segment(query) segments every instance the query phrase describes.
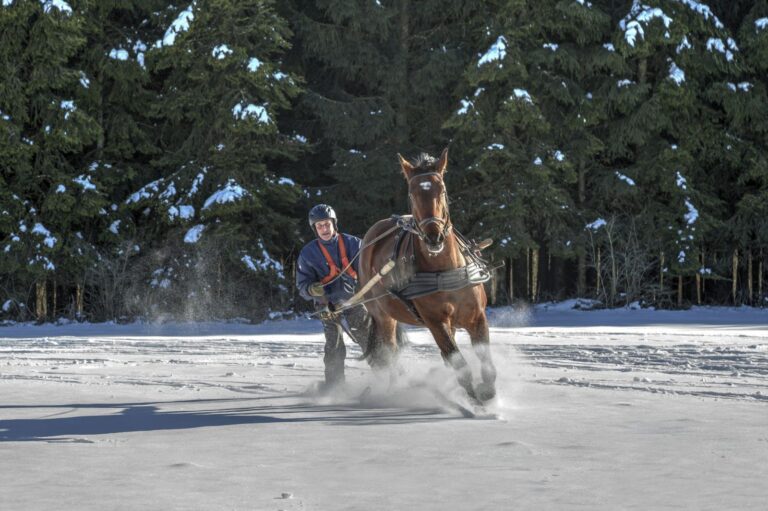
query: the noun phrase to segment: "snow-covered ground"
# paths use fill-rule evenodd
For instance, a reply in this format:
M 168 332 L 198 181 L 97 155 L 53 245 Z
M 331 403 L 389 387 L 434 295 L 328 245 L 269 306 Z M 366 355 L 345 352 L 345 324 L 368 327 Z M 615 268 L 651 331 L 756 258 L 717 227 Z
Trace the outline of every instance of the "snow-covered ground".
M 0 329 L 0 510 L 402 510 L 489 509 L 550 510 L 766 509 L 768 498 L 768 310 L 703 308 L 682 312 L 633 310 L 581 312 L 554 306 L 533 311 L 492 310 L 492 342 L 499 375 L 499 396 L 482 417 L 466 418 L 434 394 L 434 388 L 461 399 L 426 330 L 410 329 L 411 346 L 401 357 L 405 372 L 395 384 L 373 376 L 365 364 L 350 358 L 360 351 L 350 344 L 345 391 L 321 398 L 310 390 L 322 377 L 322 338 L 318 321 L 302 319 L 253 325 L 218 323 L 210 324 L 11 326 Z M 471 362 L 476 362 L 464 333 L 457 340 Z

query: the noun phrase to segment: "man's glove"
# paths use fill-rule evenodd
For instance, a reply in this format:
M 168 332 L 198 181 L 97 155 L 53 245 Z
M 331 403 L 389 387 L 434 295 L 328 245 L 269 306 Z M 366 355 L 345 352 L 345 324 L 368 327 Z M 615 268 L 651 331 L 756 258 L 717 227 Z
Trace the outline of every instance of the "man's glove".
M 307 291 L 310 296 L 317 297 L 321 297 L 325 295 L 324 285 L 320 282 L 314 282 L 308 286 L 308 290 Z

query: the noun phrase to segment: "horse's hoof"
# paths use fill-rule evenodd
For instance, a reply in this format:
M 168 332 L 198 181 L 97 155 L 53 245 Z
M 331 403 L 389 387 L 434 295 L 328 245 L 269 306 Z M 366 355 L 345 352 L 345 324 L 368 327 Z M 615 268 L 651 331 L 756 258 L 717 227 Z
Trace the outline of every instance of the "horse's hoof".
M 476 387 L 475 391 L 477 398 L 482 402 L 486 402 L 494 398 L 496 394 L 496 390 L 494 384 L 481 383 Z

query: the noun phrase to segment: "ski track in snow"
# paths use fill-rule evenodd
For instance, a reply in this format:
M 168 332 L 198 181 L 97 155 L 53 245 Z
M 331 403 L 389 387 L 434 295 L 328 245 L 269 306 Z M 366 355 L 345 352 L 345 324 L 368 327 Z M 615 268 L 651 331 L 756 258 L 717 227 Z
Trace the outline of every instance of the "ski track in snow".
M 317 335 L 306 340 L 262 340 L 262 335 L 227 337 L 155 337 L 141 338 L 61 337 L 0 339 L 0 380 L 32 380 L 91 385 L 140 385 L 184 389 L 221 388 L 240 393 L 301 392 L 307 384 L 322 377 L 318 361 L 322 359 L 323 347 Z M 497 357 L 517 357 L 527 369 L 525 379 L 536 383 L 655 393 L 685 394 L 703 397 L 768 401 L 768 340 L 759 336 L 744 337 L 739 335 L 675 333 L 647 333 L 562 331 L 520 332 L 513 329 L 492 329 L 492 343 Z M 441 365 L 438 350 L 425 331 L 414 330 L 410 334 L 417 339 L 402 355 L 403 361 Z M 365 373 L 367 365 L 354 359 L 361 351 L 349 342 L 347 366 Z M 266 381 L 255 382 L 248 377 L 253 368 L 267 369 Z M 464 353 L 472 353 L 466 335 L 459 334 L 458 341 Z

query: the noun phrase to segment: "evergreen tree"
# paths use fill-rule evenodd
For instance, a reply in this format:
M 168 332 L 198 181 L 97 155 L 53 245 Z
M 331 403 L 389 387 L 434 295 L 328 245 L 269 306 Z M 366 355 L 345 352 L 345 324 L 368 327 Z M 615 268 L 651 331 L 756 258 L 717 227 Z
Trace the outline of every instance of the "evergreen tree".
M 423 1 L 327 0 L 316 2 L 295 0 L 289 13 L 297 37 L 290 63 L 307 79 L 307 91 L 292 117 L 293 126 L 308 139 L 314 152 L 302 180 L 313 190 L 311 201 L 330 201 L 339 212 L 343 228 L 361 235 L 376 221 L 391 214 L 407 212 L 406 191 L 397 164 L 397 152 L 411 158 L 421 152 L 438 153 L 448 142 L 440 127 L 450 113 L 453 92 L 466 62 L 470 59 L 473 45 L 468 43 L 478 36 L 477 20 L 491 15 L 485 2 L 451 1 Z
M 168 28 L 164 36 L 147 52 L 146 61 L 161 99 L 152 113 L 157 125 L 162 157 L 151 161 L 157 176 L 126 200 L 134 210 L 138 229 L 154 242 L 154 251 L 146 255 L 147 279 L 168 302 L 197 302 L 200 310 L 212 305 L 239 305 L 241 312 L 255 309 L 265 294 L 271 293 L 274 281 L 286 278 L 278 257 L 293 248 L 295 241 L 285 233 L 295 232 L 294 211 L 300 188 L 280 174 L 280 163 L 296 154 L 297 143 L 281 133 L 274 119 L 298 91 L 297 80 L 282 71 L 280 57 L 288 46 L 286 23 L 276 14 L 270 1 L 247 1 L 214 0 L 195 2 L 168 12 Z

